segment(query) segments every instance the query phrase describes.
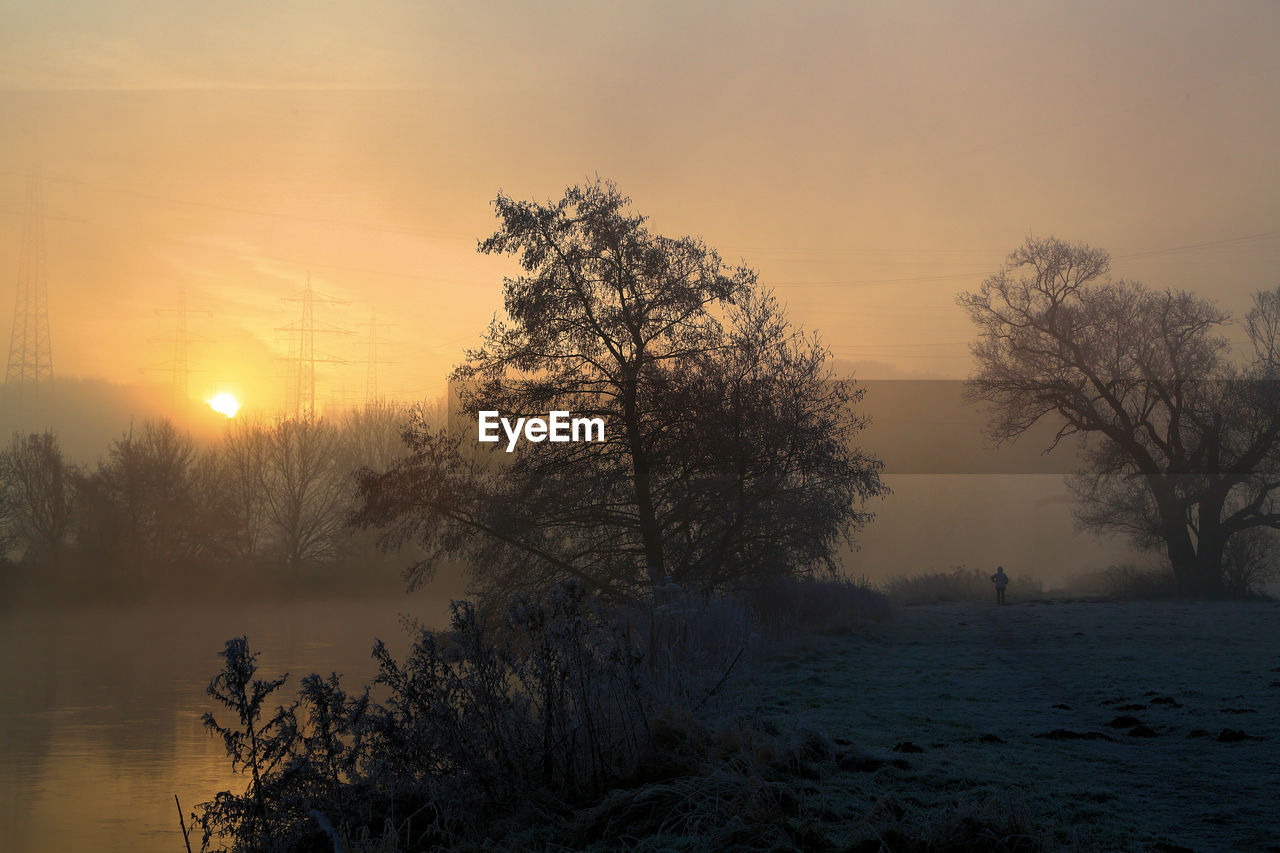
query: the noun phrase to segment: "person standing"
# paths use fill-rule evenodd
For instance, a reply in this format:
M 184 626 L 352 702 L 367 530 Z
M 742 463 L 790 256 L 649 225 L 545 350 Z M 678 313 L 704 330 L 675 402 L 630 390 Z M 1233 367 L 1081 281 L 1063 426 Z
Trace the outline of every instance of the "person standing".
M 1005 592 L 1009 579 L 1002 566 L 998 566 L 995 574 L 991 576 L 991 580 L 995 584 L 997 604 L 1001 605 L 1005 604 Z

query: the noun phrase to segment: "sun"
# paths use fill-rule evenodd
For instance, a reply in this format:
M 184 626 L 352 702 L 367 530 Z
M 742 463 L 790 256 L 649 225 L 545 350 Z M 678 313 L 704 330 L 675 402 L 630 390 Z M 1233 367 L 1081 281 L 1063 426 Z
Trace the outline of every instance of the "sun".
M 211 408 L 229 418 L 234 417 L 241 405 L 232 394 L 225 392 L 219 392 L 206 401 Z

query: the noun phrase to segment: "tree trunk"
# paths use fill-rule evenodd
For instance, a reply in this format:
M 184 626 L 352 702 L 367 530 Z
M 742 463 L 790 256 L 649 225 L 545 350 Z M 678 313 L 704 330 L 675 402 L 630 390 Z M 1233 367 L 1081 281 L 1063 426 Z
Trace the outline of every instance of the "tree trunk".
M 638 518 L 642 543 L 646 561 L 647 581 L 652 588 L 664 582 L 665 571 L 662 538 L 652 499 L 650 470 L 638 413 L 636 379 L 632 377 L 626 381 L 623 397 L 623 416 L 633 468 L 633 479 Z
M 1221 598 L 1225 593 L 1222 566 L 1225 543 L 1222 526 L 1222 514 L 1226 497 L 1225 484 L 1209 490 L 1199 502 L 1197 514 L 1199 523 L 1193 593 L 1198 598 Z
M 1201 536 L 1194 571 L 1192 594 L 1198 598 L 1219 598 L 1225 595 L 1225 589 L 1222 566 L 1224 543 L 1215 531 L 1212 536 Z
M 1197 563 L 1195 551 L 1188 538 L 1176 532 L 1166 532 L 1165 536 L 1167 553 L 1177 589 L 1180 595 L 1194 595 L 1195 578 L 1197 573 Z
M 1185 511 L 1178 501 L 1176 491 L 1167 481 L 1153 478 L 1152 485 L 1161 523 L 1161 528 L 1178 594 L 1184 596 L 1197 597 L 1199 565 L 1196 547 L 1192 540 Z
M 1179 518 L 1166 519 L 1163 525 L 1167 551 L 1179 595 L 1195 598 L 1210 598 L 1221 597 L 1225 592 L 1222 573 L 1223 544 L 1214 531 L 1202 528 L 1201 536 L 1198 544 L 1193 543 L 1187 525 Z

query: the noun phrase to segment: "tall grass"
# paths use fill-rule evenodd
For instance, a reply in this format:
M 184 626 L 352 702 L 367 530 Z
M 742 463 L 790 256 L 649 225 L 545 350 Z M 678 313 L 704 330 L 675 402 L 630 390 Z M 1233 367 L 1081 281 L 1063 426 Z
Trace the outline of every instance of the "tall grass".
M 865 579 L 853 580 L 841 577 L 788 577 L 775 578 L 746 596 L 746 604 L 761 626 L 776 636 L 786 636 L 801 631 L 816 633 L 845 633 L 870 621 L 881 621 L 889 616 L 890 602 L 887 596 L 874 588 Z
M 990 579 L 991 572 L 981 569 L 958 566 L 947 572 L 930 572 L 890 580 L 883 586 L 892 604 L 900 606 L 952 602 L 995 601 L 995 588 Z M 1009 601 L 1042 595 L 1044 590 L 1042 581 L 1035 577 L 1022 574 L 1011 574 L 1007 594 Z

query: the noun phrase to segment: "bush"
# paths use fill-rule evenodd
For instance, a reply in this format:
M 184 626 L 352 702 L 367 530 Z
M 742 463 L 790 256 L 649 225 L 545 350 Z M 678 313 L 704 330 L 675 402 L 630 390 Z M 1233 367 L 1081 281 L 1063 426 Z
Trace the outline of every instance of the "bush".
M 1223 571 L 1224 587 L 1227 594 L 1236 597 L 1245 597 L 1261 593 L 1268 582 L 1280 577 L 1280 538 L 1274 530 L 1254 527 L 1240 532 L 1228 539 L 1223 556 Z
M 763 627 L 777 635 L 790 635 L 800 631 L 820 633 L 844 633 L 868 621 L 880 621 L 888 617 L 890 609 L 889 598 L 875 589 L 864 579 L 856 581 L 841 577 L 815 578 L 784 577 L 773 580 L 747 595 L 747 607 Z
M 233 849 L 267 849 L 274 829 L 281 821 L 282 792 L 292 778 L 293 761 L 282 764 L 290 755 L 297 741 L 296 704 L 289 707 L 280 706 L 263 722 L 264 703 L 286 682 L 287 675 L 271 680 L 257 679 L 257 655 L 249 650 L 246 638 L 240 637 L 227 642 L 223 652 L 224 668 L 210 683 L 207 692 L 234 713 L 237 722 L 230 726 L 220 725 L 212 713 L 203 714 L 203 721 L 209 732 L 222 738 L 233 769 L 249 773 L 251 781 L 245 795 L 237 796 L 222 791 L 212 803 L 203 804 L 199 824 L 203 828 L 205 846 L 214 835 L 222 835 L 233 840 Z M 297 823 L 297 813 L 288 816 L 289 823 Z
M 221 792 L 192 816 L 204 833 L 203 849 L 289 851 L 344 849 L 350 853 L 448 848 L 543 848 L 563 840 L 566 830 L 586 845 L 617 833 L 652 837 L 654 850 L 677 836 L 695 847 L 748 850 L 813 845 L 809 808 L 794 786 L 837 761 L 836 748 L 821 730 L 800 728 L 790 736 L 751 721 L 731 720 L 709 706 L 731 676 L 742 672 L 763 631 L 846 630 L 858 620 L 887 616 L 887 598 L 862 583 L 828 579 L 779 581 L 746 597 L 705 596 L 668 583 L 651 609 L 606 609 L 578 583 L 561 583 L 543 592 L 516 596 L 501 611 L 485 612 L 465 600 L 452 603 L 449 628 L 440 632 L 418 629 L 410 652 L 398 661 L 380 641 L 373 648 L 379 671 L 372 686 L 349 694 L 337 675 L 304 677 L 294 702 L 268 710 L 286 678 L 259 679 L 256 657 L 243 637 L 229 642 L 209 692 L 236 715 L 229 726 L 206 714 L 207 728 L 224 739 L 233 765 L 250 779 L 244 793 Z
M 245 793 L 222 792 L 193 815 L 205 838 L 231 851 L 331 849 L 335 840 L 351 851 L 417 849 L 484 839 L 497 821 L 538 822 L 596 801 L 607 791 L 649 775 L 666 761 L 660 739 L 681 728 L 660 721 L 688 719 L 720 689 L 756 632 L 742 605 L 715 597 L 700 604 L 677 590 L 650 615 L 606 610 L 577 583 L 563 583 L 542 593 L 516 596 L 500 617 L 489 618 L 468 601 L 453 602 L 447 631 L 421 631 L 404 661 L 397 661 L 380 641 L 373 648 L 379 671 L 372 689 L 347 694 L 338 675 L 305 677 L 295 702 L 267 711 L 269 701 L 286 679 L 259 680 L 256 657 L 243 637 L 226 643 L 224 669 L 210 683 L 209 693 L 235 712 L 236 723 L 225 727 L 208 713 L 206 727 L 224 739 L 234 767 L 251 777 Z
M 1175 577 L 1170 569 L 1144 569 L 1131 564 L 1109 565 L 1103 572 L 1106 593 L 1110 598 L 1133 600 L 1164 600 L 1178 598 L 1178 590 Z
M 1072 597 L 1104 597 L 1108 595 L 1109 586 L 1105 570 L 1093 569 L 1073 573 L 1054 591 L 1062 595 Z
M 1063 590 L 1076 595 L 1095 595 L 1122 600 L 1173 600 L 1182 597 L 1173 573 L 1169 567 L 1144 567 L 1127 563 L 1111 565 L 1104 569 L 1074 574 Z M 1222 572 L 1224 593 L 1233 599 L 1261 595 L 1268 581 L 1280 575 L 1280 553 L 1276 549 L 1277 538 L 1272 531 L 1253 529 L 1230 539 L 1223 556 Z
M 642 634 L 646 636 L 650 670 L 655 680 L 654 687 L 664 704 L 690 708 L 703 705 L 718 692 L 729 675 L 738 668 L 740 659 L 760 637 L 759 625 L 754 616 L 739 598 L 703 594 L 669 583 L 655 591 L 657 601 L 651 610 L 622 608 L 617 618 L 628 626 L 643 626 Z

